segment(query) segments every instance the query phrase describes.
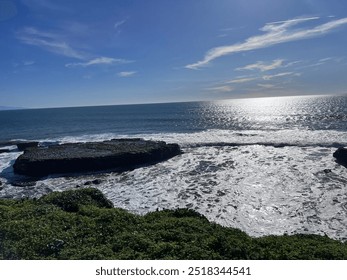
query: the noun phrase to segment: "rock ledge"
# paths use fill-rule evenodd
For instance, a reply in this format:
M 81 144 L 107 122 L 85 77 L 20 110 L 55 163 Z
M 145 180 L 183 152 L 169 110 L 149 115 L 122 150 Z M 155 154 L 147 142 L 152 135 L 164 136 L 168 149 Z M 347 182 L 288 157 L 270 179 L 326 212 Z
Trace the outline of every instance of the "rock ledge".
M 167 144 L 162 141 L 149 141 L 136 138 L 134 139 L 117 139 L 101 142 L 73 143 L 49 146 L 50 147 L 39 147 L 27 148 L 22 155 L 18 157 L 13 167 L 15 173 L 23 175 L 39 177 L 55 174 L 71 173 L 92 172 L 111 170 L 127 170 L 135 168 L 142 165 L 153 164 L 173 157 L 181 153 L 179 145 L 175 144 Z

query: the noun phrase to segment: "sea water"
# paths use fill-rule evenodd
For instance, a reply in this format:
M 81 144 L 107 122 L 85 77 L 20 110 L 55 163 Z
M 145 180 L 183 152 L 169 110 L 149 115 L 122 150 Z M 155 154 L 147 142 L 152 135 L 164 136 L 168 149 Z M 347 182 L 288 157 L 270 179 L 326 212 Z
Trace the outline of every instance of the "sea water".
M 225 226 L 238 228 L 253 236 L 302 233 L 325 234 L 334 239 L 347 240 L 347 168 L 338 164 L 332 156 L 337 147 L 347 146 L 347 96 L 307 96 L 300 97 L 262 98 L 204 102 L 90 107 L 0 111 L 0 144 L 12 152 L 0 154 L 0 198 L 38 197 L 51 192 L 85 187 L 86 182 L 100 178 L 101 184 L 93 186 L 102 191 L 115 205 L 141 215 L 159 209 L 191 208 L 206 216 L 210 220 Z M 12 185 L 17 180 L 23 178 L 13 173 L 13 163 L 21 153 L 8 141 L 13 140 L 38 140 L 42 144 L 95 141 L 127 137 L 133 137 L 177 143 L 181 146 L 183 153 L 169 160 L 153 165 L 121 173 L 104 173 L 83 175 L 49 176 L 23 187 Z

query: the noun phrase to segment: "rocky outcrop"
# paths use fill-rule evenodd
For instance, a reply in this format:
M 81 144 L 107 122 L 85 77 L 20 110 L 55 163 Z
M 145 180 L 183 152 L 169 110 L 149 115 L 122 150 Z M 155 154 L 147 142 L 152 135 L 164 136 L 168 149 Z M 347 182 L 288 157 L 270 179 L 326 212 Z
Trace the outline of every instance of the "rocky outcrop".
M 34 148 L 38 147 L 39 142 L 34 141 L 32 142 L 20 142 L 16 144 L 19 151 L 23 151 L 28 148 L 33 148 L 34 146 Z
M 10 181 L 10 183 L 12 186 L 25 188 L 27 187 L 31 187 L 36 185 L 36 181 L 32 179 L 30 180 L 20 180 Z
M 142 165 L 151 164 L 168 159 L 180 154 L 180 147 L 176 144 L 167 144 L 162 141 L 147 141 L 137 138 L 135 139 L 115 139 L 108 141 L 100 142 L 78 143 L 71 143 L 46 147 L 39 147 L 26 149 L 22 155 L 18 157 L 13 167 L 15 173 L 30 176 L 46 176 L 51 174 L 78 173 L 112 170 L 127 170 L 135 168 Z
M 98 185 L 102 183 L 102 180 L 98 179 L 96 179 L 94 180 L 85 182 L 84 184 L 85 186 L 94 185 Z
M 333 154 L 333 155 L 336 159 L 337 162 L 345 166 L 347 166 L 347 148 L 341 147 L 337 149 Z
M 8 149 L 0 149 L 0 154 L 3 153 L 7 153 L 11 151 Z

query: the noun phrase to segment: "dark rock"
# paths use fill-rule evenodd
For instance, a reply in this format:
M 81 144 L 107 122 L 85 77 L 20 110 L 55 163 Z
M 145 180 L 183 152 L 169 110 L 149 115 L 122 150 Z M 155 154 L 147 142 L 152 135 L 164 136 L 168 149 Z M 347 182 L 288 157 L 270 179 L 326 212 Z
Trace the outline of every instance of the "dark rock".
M 92 185 L 98 185 L 102 183 L 102 180 L 98 179 L 96 179 L 92 181 L 88 181 L 84 183 L 85 186 Z
M 142 139 L 114 139 L 109 141 L 84 143 L 71 143 L 46 147 L 38 147 L 25 150 L 23 154 L 18 157 L 13 167 L 15 173 L 30 176 L 44 176 L 52 174 L 91 172 L 113 170 L 120 170 L 120 171 L 132 169 L 147 164 L 153 164 L 170 158 L 180 154 L 180 147 L 176 144 L 167 144 L 162 141 L 146 141 Z M 97 181 L 92 184 L 97 184 Z
M 11 182 L 12 187 L 13 186 L 20 187 L 27 187 L 34 186 L 36 185 L 36 181 L 30 180 L 24 180 L 22 181 L 15 181 Z
M 327 174 L 332 172 L 332 170 L 330 169 L 325 169 L 323 170 L 325 174 L 326 173 Z
M 0 147 L 4 147 L 14 145 L 16 145 L 12 142 L 14 141 L 1 141 L 0 143 Z
M 282 148 L 286 146 L 286 144 L 282 143 L 276 143 L 278 144 L 274 144 L 274 148 Z
M 95 185 L 98 185 L 102 183 L 102 180 L 98 179 L 96 179 L 91 182 Z
M 33 142 L 23 142 L 17 143 L 18 150 L 20 151 L 24 151 L 28 148 L 34 148 L 38 147 L 39 142 L 35 142 L 37 141 Z
M 8 149 L 0 149 L 0 154 L 3 153 L 7 153 L 11 151 Z
M 333 155 L 336 159 L 337 162 L 345 166 L 347 166 L 347 148 L 341 147 L 339 147 L 333 154 Z

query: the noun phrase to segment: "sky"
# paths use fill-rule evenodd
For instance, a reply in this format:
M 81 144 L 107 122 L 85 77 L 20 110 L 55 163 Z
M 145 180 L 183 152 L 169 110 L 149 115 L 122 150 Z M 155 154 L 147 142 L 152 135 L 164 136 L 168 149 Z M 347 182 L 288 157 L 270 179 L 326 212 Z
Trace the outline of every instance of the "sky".
M 173 102 L 274 96 L 332 94 L 339 95 L 347 93 L 347 1 L 340 0 L 140 0 L 0 0 L 0 106 L 35 108 Z

